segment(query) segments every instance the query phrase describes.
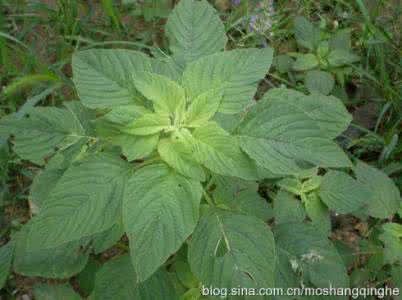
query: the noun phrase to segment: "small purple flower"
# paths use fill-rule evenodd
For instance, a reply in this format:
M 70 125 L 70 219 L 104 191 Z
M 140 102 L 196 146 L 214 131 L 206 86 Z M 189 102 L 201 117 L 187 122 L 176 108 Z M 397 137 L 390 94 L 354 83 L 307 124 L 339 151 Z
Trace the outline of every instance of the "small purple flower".
M 234 6 L 235 7 L 240 5 L 241 0 L 232 0 L 231 2 L 233 7 Z
M 254 31 L 256 28 L 257 23 L 259 18 L 258 15 L 252 15 L 250 19 L 249 25 L 249 29 L 250 31 Z

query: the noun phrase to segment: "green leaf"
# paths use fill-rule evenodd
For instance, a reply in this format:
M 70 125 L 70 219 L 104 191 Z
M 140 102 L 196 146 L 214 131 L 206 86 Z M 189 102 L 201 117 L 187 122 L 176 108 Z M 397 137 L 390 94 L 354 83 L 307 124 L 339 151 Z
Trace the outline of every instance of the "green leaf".
M 223 130 L 215 123 L 211 123 L 207 126 L 198 128 L 193 131 L 193 139 L 190 140 L 194 158 L 200 163 L 212 171 L 220 175 L 235 176 L 243 179 L 250 180 L 256 179 L 257 176 L 256 169 L 252 162 L 242 151 L 236 139 Z
M 221 101 L 222 97 L 222 92 L 220 91 L 211 90 L 199 95 L 193 100 L 186 112 L 185 117 L 185 124 L 190 127 L 199 127 L 207 124 L 208 120 L 214 116 L 217 111 Z
M 345 29 L 338 32 L 331 36 L 329 40 L 329 47 L 332 51 L 333 50 L 339 49 L 338 50 L 350 51 L 351 46 L 350 43 L 350 35 L 351 33 L 349 29 Z
M 39 211 L 41 206 L 46 200 L 53 189 L 59 180 L 71 164 L 84 157 L 88 149 L 85 139 L 68 148 L 57 153 L 50 159 L 48 161 L 44 169 L 37 173 L 30 188 L 30 192 L 29 196 L 31 213 L 35 216 Z
M 322 201 L 332 210 L 339 213 L 344 214 L 350 213 L 358 210 L 366 206 L 373 200 L 373 196 L 369 189 L 365 185 L 343 172 L 337 171 L 328 171 L 323 178 L 319 190 L 319 195 Z
M 198 181 L 188 179 L 176 173 L 163 164 L 145 166 L 135 173 L 128 181 L 124 198 L 123 215 L 123 222 L 130 241 L 130 248 L 133 264 L 139 281 L 144 281 L 156 271 L 166 260 L 171 254 L 175 252 L 192 232 L 198 219 L 199 202 L 202 194 L 202 188 Z
M 163 114 L 167 114 L 173 117 L 179 117 L 185 107 L 185 102 L 186 102 L 184 89 L 174 81 L 164 76 L 148 72 L 138 72 L 133 75 L 133 78 L 135 86 L 147 99 L 152 101 L 156 113 Z
M 211 120 L 212 122 L 216 122 L 221 128 L 230 133 L 233 133 L 241 122 L 245 115 L 245 112 L 241 112 L 237 114 L 227 114 L 217 112 Z
M 92 236 L 92 243 L 91 245 L 93 249 L 95 254 L 98 254 L 110 248 L 114 245 L 120 240 L 124 233 L 124 229 L 123 224 L 121 220 L 118 220 L 111 228 L 105 231 L 104 232 L 98 233 Z
M 184 141 L 177 141 L 173 139 L 169 138 L 165 138 L 160 141 L 158 145 L 158 151 L 162 159 L 170 166 L 176 170 L 183 175 L 201 181 L 205 181 L 205 174 L 203 168 L 193 159 L 190 146 Z
M 347 275 L 347 271 L 345 267 L 342 259 L 331 242 L 312 225 L 300 223 L 296 226 L 292 223 L 287 223 L 275 227 L 274 232 L 278 256 L 285 260 L 289 261 L 292 265 L 293 270 L 298 273 L 301 273 L 303 277 L 302 282 L 307 285 L 311 284 L 317 287 L 340 287 L 345 288 L 349 286 L 349 280 Z M 288 276 L 296 275 L 291 273 Z M 287 271 L 292 272 L 292 269 Z
M 368 207 L 368 212 L 370 216 L 378 218 L 389 218 L 397 212 L 401 204 L 401 198 L 399 190 L 393 181 L 383 172 L 365 163 L 358 161 L 354 171 L 359 182 L 363 182 L 370 191 L 373 196 L 373 198 Z
M 175 81 L 179 82 L 181 78 L 182 74 L 182 70 L 180 66 L 178 66 L 172 57 L 163 55 L 162 57 L 158 57 L 158 58 L 155 57 L 151 59 L 152 66 L 154 73 L 156 73 L 167 77 Z
M 222 288 L 238 287 L 238 286 L 251 288 L 273 286 L 274 284 L 274 264 L 275 258 L 274 241 L 273 236 L 269 228 L 261 219 L 220 209 L 211 209 L 200 221 L 193 235 L 189 249 L 188 259 L 192 270 L 205 286 L 211 285 Z
M 116 221 L 120 212 L 124 186 L 127 174 L 130 170 L 128 165 L 125 161 L 106 154 L 97 154 L 82 160 L 77 164 L 69 168 L 64 174 L 41 207 L 40 213 L 33 220 L 27 242 L 28 246 L 33 249 L 44 248 L 52 248 L 67 242 L 77 240 L 109 229 Z
M 80 51 L 75 53 L 72 58 L 73 78 L 79 97 L 84 105 L 91 108 L 109 108 L 121 105 L 133 104 L 138 101 L 139 95 L 135 88 L 132 78 L 132 73 L 143 71 L 152 71 L 151 61 L 148 56 L 140 52 L 136 51 L 120 49 L 89 49 L 91 50 Z
M 95 277 L 96 273 L 100 268 L 102 264 L 97 260 L 96 259 L 91 257 L 83 270 L 77 275 L 76 279 L 78 283 L 80 291 L 85 295 L 88 295 L 93 291 L 95 283 Z
M 171 120 L 167 115 L 151 114 L 146 114 L 124 127 L 123 131 L 131 135 L 152 135 L 161 131 L 165 130 L 169 128 L 171 124 Z
M 337 67 L 354 63 L 360 60 L 359 56 L 356 55 L 346 50 L 343 50 L 337 49 L 330 52 L 328 57 L 328 61 L 331 66 L 336 67 Z
M 130 123 L 136 119 L 146 114 L 148 114 L 152 112 L 150 111 L 144 107 L 139 105 L 120 105 L 122 106 L 117 106 L 112 108 L 104 117 L 107 120 L 114 123 L 123 125 L 126 124 Z
M 278 55 L 274 57 L 273 63 L 274 67 L 278 70 L 279 73 L 286 73 L 292 70 L 293 62 L 294 62 L 291 56 L 290 56 L 286 54 L 281 54 L 283 55 Z
M 70 300 L 79 300 L 83 299 L 79 296 L 79 294 L 74 291 L 72 287 L 68 284 L 48 285 L 50 284 L 38 284 L 33 287 L 33 293 L 35 297 L 35 299 L 46 300 L 53 300 L 57 299 Z
M 312 50 L 316 47 L 317 47 L 320 41 L 320 32 L 319 28 L 314 26 L 310 21 L 303 17 L 299 16 L 294 18 L 294 32 L 296 39 L 297 43 L 301 46 L 306 48 Z
M 146 281 L 142 283 L 138 283 L 137 276 L 128 255 L 124 255 L 106 262 L 96 275 L 95 286 L 93 294 L 92 293 L 93 300 L 128 300 L 163 300 L 167 299 L 172 300 L 178 300 L 175 290 L 166 272 L 162 270 L 159 270 Z
M 121 131 L 125 129 L 126 125 L 121 125 L 110 122 L 103 118 L 101 118 L 96 121 L 96 131 L 98 136 L 107 141 L 113 144 L 121 147 L 123 155 L 126 156 L 127 160 L 130 161 L 137 159 L 141 159 L 147 156 L 153 152 L 157 147 L 159 140 L 159 133 L 151 135 L 141 136 L 135 136 Z
M 85 266 L 88 260 L 88 254 L 83 251 L 87 243 L 82 241 L 76 241 L 65 243 L 53 248 L 36 250 L 28 247 L 27 240 L 30 229 L 31 223 L 28 223 L 17 233 L 13 239 L 15 242 L 15 250 L 13 266 L 15 272 L 25 276 L 38 276 L 48 278 L 68 278 L 80 272 Z
M 360 259 L 359 255 L 356 253 L 357 251 L 349 245 L 343 242 L 343 241 L 342 241 L 337 240 L 333 241 L 335 247 L 342 258 L 347 269 L 354 266 L 357 262 L 358 264 Z M 363 252 L 361 248 L 359 250 Z
M 119 144 L 120 144 L 122 148 L 123 156 L 124 154 L 129 162 L 136 159 L 142 159 L 152 153 L 157 147 L 159 140 L 159 133 L 154 135 L 140 136 L 133 136 L 131 135 L 122 137 Z
M 280 224 L 292 222 L 299 223 L 303 222 L 306 217 L 306 214 L 303 206 L 300 201 L 296 199 L 293 195 L 285 191 L 280 190 L 275 197 L 274 202 L 274 206 L 275 224 L 279 225 Z
M 335 97 L 316 94 L 307 96 L 299 92 L 293 90 L 281 88 L 276 88 L 269 91 L 260 102 L 262 106 L 264 103 L 268 105 L 272 102 L 276 101 L 285 103 L 288 105 L 296 106 L 311 118 L 321 130 L 324 135 L 332 139 L 336 137 L 347 129 L 352 119 L 352 117 L 345 107 L 341 100 Z
M 186 64 L 201 57 L 221 51 L 226 46 L 227 38 L 223 24 L 214 8 L 204 0 L 200 1 L 182 0 L 171 13 L 166 24 L 166 34 L 170 43 L 170 49 L 175 57 L 180 57 Z
M 34 179 L 30 189 L 30 193 L 31 207 L 36 207 L 33 209 L 31 208 L 32 213 L 36 214 L 42 204 L 48 197 L 51 192 L 67 169 L 70 163 L 65 162 L 63 155 L 56 154 L 49 161 L 45 168 L 36 175 Z
M 331 234 L 332 225 L 330 215 L 328 209 L 323 202 L 319 198 L 316 193 L 310 193 L 305 196 L 304 204 L 307 215 L 311 220 L 314 226 L 328 236 Z
M 12 242 L 7 243 L 7 244 L 0 247 L 0 289 L 2 289 L 5 285 L 7 279 L 10 272 L 11 265 L 13 257 L 14 247 L 14 243 Z
M 286 98 L 281 101 L 271 101 L 268 97 L 259 101 L 240 125 L 238 134 L 241 148 L 261 166 L 267 169 L 272 173 L 280 175 L 290 175 L 299 173 L 301 170 L 311 168 L 313 165 L 325 167 L 349 167 L 351 164 L 344 152 L 332 141 L 325 136 L 315 120 L 298 104 L 294 104 L 293 96 Z
M 255 182 L 248 182 L 238 178 L 218 176 L 214 175 L 214 182 L 217 186 L 213 192 L 213 197 L 217 206 L 259 218 L 265 221 L 267 221 L 273 217 L 273 213 L 272 208 L 267 201 L 258 194 L 258 184 Z
M 21 158 L 29 160 L 36 164 L 43 165 L 45 158 L 51 155 L 57 150 L 65 149 L 83 140 L 86 141 L 91 138 L 92 132 L 87 122 L 89 122 L 89 113 L 77 102 L 65 103 L 65 108 L 47 107 L 40 107 L 32 108 L 28 110 L 29 117 L 21 119 L 13 118 L 7 118 L 0 122 L 0 131 L 4 129 L 15 136 L 14 145 L 14 150 Z
M 256 92 L 259 81 L 263 79 L 267 73 L 272 61 L 273 55 L 273 49 L 268 48 L 262 49 L 248 49 L 234 50 L 215 54 L 201 58 L 188 65 L 183 74 L 183 84 L 189 101 L 193 101 L 198 96 L 210 90 L 217 90 L 223 92 L 223 98 L 218 110 L 220 112 L 232 114 L 244 110 L 245 107 L 251 103 Z
M 297 195 L 301 195 L 303 191 L 303 186 L 301 180 L 297 178 L 289 177 L 285 177 L 276 183 L 279 187 L 293 194 Z
M 180 261 L 175 262 L 174 266 L 173 266 L 175 274 L 180 281 L 181 284 L 187 288 L 198 287 L 199 283 L 198 279 L 192 274 L 189 264 L 187 262 L 178 260 Z
M 385 246 L 384 251 L 384 255 L 385 263 L 392 264 L 396 262 L 402 263 L 402 225 L 395 223 L 387 223 L 381 226 L 384 231 L 385 232 L 378 237 L 383 242 Z
M 293 69 L 296 71 L 303 71 L 310 70 L 318 66 L 318 60 L 316 56 L 310 53 L 299 56 L 293 64 Z
M 328 95 L 332 90 L 334 88 L 335 82 L 334 78 L 330 73 L 322 71 L 314 70 L 307 72 L 305 79 L 305 84 L 310 93 L 317 92 L 318 92 L 324 95 Z

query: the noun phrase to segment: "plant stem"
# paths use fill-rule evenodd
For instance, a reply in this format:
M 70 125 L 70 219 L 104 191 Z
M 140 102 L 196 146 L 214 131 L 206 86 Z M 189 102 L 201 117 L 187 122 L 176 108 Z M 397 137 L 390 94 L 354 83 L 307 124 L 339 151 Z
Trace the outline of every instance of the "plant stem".
M 203 190 L 203 194 L 206 200 L 209 205 L 210 206 L 214 208 L 215 206 L 215 205 L 212 199 L 205 190 Z

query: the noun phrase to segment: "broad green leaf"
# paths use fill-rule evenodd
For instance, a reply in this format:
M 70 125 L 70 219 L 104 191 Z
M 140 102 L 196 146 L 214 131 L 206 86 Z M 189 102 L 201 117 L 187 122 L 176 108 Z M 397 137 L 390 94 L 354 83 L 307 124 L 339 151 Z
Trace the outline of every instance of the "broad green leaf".
M 369 205 L 373 199 L 373 195 L 367 187 L 344 172 L 336 171 L 328 171 L 323 178 L 319 190 L 319 195 L 321 199 L 331 210 L 343 214 L 351 213 Z
M 10 133 L 15 136 L 14 143 L 14 150 L 21 158 L 29 160 L 40 165 L 44 165 L 44 158 L 53 154 L 56 150 L 65 149 L 76 143 L 89 140 L 92 133 L 87 123 L 89 121 L 87 111 L 77 102 L 65 103 L 65 108 L 47 107 L 38 107 L 29 109 L 28 112 L 29 117 L 21 119 L 13 118 L 6 118 L 0 124 L 1 130 L 6 130 Z
M 0 288 L 1 290 L 4 286 L 6 282 L 8 276 L 10 272 L 14 249 L 14 243 L 12 242 L 7 243 L 7 244 L 0 247 Z
M 319 230 L 320 230 L 328 236 L 331 234 L 331 230 L 332 228 L 330 215 L 328 209 L 323 202 L 319 198 L 316 193 L 310 193 L 305 196 L 304 204 L 307 215 L 311 220 L 314 226 Z
M 401 198 L 399 190 L 393 181 L 383 172 L 358 160 L 355 170 L 354 170 L 358 181 L 366 185 L 366 186 L 370 191 L 373 196 L 373 200 L 369 203 L 368 212 L 370 216 L 378 218 L 389 218 L 397 212 L 401 204 Z
M 137 159 L 141 159 L 147 156 L 153 152 L 156 148 L 159 141 L 159 133 L 143 136 L 136 136 L 121 131 L 126 129 L 126 125 L 121 125 L 110 122 L 103 118 L 101 118 L 96 121 L 96 129 L 97 135 L 104 140 L 121 147 L 123 155 L 130 161 Z
M 155 135 L 139 136 L 134 136 L 130 135 L 122 137 L 119 143 L 122 148 L 123 155 L 126 156 L 127 160 L 129 161 L 137 159 L 141 159 L 147 156 L 153 152 L 157 147 L 159 140 L 159 134 L 153 134 Z
M 260 218 L 261 220 L 267 221 L 273 217 L 273 212 L 272 208 L 268 202 L 258 194 L 258 184 L 255 182 L 250 182 L 231 177 L 214 176 L 214 182 L 217 186 L 213 192 L 213 197 L 218 207 L 220 207 Z
M 38 276 L 48 278 L 68 278 L 80 272 L 85 266 L 88 260 L 88 254 L 83 251 L 87 243 L 80 241 L 76 241 L 65 243 L 53 248 L 36 250 L 27 246 L 27 240 L 30 229 L 30 222 L 21 229 L 12 240 L 15 242 L 15 249 L 13 267 L 16 273 L 26 276 Z M 51 228 L 48 229 L 50 232 Z
M 276 247 L 275 252 L 276 257 L 275 262 L 275 288 L 281 288 L 285 289 L 290 287 L 295 288 L 299 286 L 301 282 L 300 281 L 296 274 L 296 270 L 292 269 L 295 265 L 293 260 L 289 259 L 287 252 L 280 248 Z M 285 295 L 277 296 L 273 299 L 278 300 L 294 300 L 294 297 Z
M 188 65 L 183 74 L 183 84 L 189 101 L 193 101 L 198 96 L 210 90 L 217 90 L 223 92 L 223 98 L 218 110 L 220 112 L 232 114 L 243 110 L 247 105 L 251 104 L 254 96 L 256 92 L 259 81 L 263 79 L 267 73 L 272 61 L 273 55 L 273 49 L 268 48 L 262 49 L 245 49 L 228 51 L 204 57 Z
M 137 171 L 128 181 L 124 197 L 123 214 L 123 221 L 130 243 L 131 258 L 139 281 L 144 281 L 156 271 L 166 260 L 169 256 L 175 252 L 192 232 L 198 219 L 199 202 L 201 197 L 202 189 L 198 181 L 188 179 L 176 173 L 164 164 L 157 164 L 144 167 Z
M 131 104 L 138 102 L 139 94 L 136 90 L 132 78 L 132 73 L 144 71 L 152 71 L 151 61 L 149 57 L 142 53 L 137 51 L 118 49 L 91 49 L 74 53 L 72 60 L 73 76 L 73 80 L 82 103 L 86 106 L 92 108 L 110 108 L 115 106 Z
M 272 102 L 276 101 L 285 103 L 288 105 L 296 106 L 305 112 L 317 125 L 327 137 L 333 139 L 347 129 L 352 119 L 352 117 L 347 110 L 341 100 L 332 96 L 326 96 L 315 93 L 307 96 L 299 92 L 293 90 L 281 88 L 276 88 L 269 91 L 260 102 L 263 106 L 264 103 L 268 105 Z
M 346 29 L 338 32 L 332 35 L 329 40 L 329 47 L 332 51 L 333 50 L 339 49 L 338 50 L 350 51 L 351 46 L 350 43 L 350 36 L 351 32 L 350 29 Z
M 286 73 L 292 70 L 292 68 L 294 61 L 291 56 L 290 56 L 286 54 L 281 54 L 283 55 L 278 55 L 274 57 L 273 64 L 274 67 L 281 73 Z
M 235 176 L 243 179 L 250 180 L 256 179 L 256 169 L 252 162 L 242 151 L 236 139 L 228 134 L 215 123 L 210 123 L 208 126 L 200 127 L 193 132 L 193 139 L 190 140 L 194 158 L 199 162 L 212 171 L 220 175 Z
M 104 264 L 100 270 L 96 273 L 95 286 L 92 294 L 93 300 L 112 299 L 121 300 L 138 298 L 137 283 L 137 278 L 130 260 L 129 254 L 117 258 L 113 258 Z
M 306 214 L 303 206 L 300 201 L 296 199 L 293 195 L 285 191 L 280 190 L 275 197 L 274 202 L 274 206 L 275 224 L 277 225 L 285 223 L 291 223 L 293 222 L 298 223 L 302 223 L 306 217 Z
M 227 38 L 223 24 L 214 8 L 204 0 L 200 1 L 182 0 L 175 8 L 170 15 L 166 27 L 166 34 L 170 43 L 170 49 L 173 53 L 173 55 L 181 58 L 186 64 L 203 56 L 215 53 L 221 51 L 226 46 Z
M 331 66 L 336 67 L 337 67 L 354 63 L 360 60 L 359 56 L 356 55 L 346 50 L 341 50 L 337 49 L 330 52 L 328 57 L 328 61 Z
M 319 28 L 314 26 L 310 21 L 303 17 L 299 16 L 294 18 L 294 32 L 297 42 L 299 45 L 308 49 L 312 50 L 318 46 L 320 39 L 320 32 Z
M 84 139 L 74 145 L 57 153 L 50 159 L 48 161 L 45 168 L 36 175 L 30 188 L 30 192 L 29 196 L 31 213 L 34 215 L 38 213 L 42 204 L 48 197 L 50 193 L 69 166 L 76 161 L 84 157 L 88 148 Z
M 124 228 L 121 220 L 118 220 L 111 228 L 103 232 L 99 233 L 96 234 L 91 237 L 92 241 L 91 245 L 93 249 L 95 254 L 98 254 L 110 248 L 114 245 L 120 240 L 124 233 Z
M 210 120 L 214 122 L 215 122 L 222 128 L 226 131 L 230 133 L 233 133 L 241 122 L 245 115 L 245 112 L 243 112 L 236 114 L 232 114 L 216 113 L 212 119 Z
M 402 263 L 402 225 L 395 223 L 387 223 L 381 226 L 384 231 L 385 232 L 378 237 L 385 244 L 384 251 L 384 255 L 385 263 L 393 264 L 397 262 Z
M 206 287 L 212 285 L 220 288 L 245 287 L 252 288 L 274 286 L 274 264 L 275 258 L 274 241 L 273 236 L 269 228 L 261 219 L 220 209 L 211 209 L 200 221 L 193 235 L 189 249 L 188 257 L 191 268 L 194 273 Z M 235 299 L 231 297 L 227 299 Z
M 301 195 L 303 191 L 303 187 L 302 182 L 300 179 L 292 177 L 285 177 L 276 183 L 279 187 L 293 194 L 297 195 Z
M 135 271 L 130 261 L 130 257 L 128 255 L 124 255 L 117 258 L 114 258 L 104 264 L 104 266 L 97 272 L 96 276 L 94 292 L 92 293 L 93 300 L 129 300 L 163 300 L 167 299 L 172 300 L 179 300 L 167 274 L 164 270 L 159 270 L 146 281 L 142 283 L 138 283 L 137 276 Z
M 349 167 L 351 164 L 345 153 L 335 143 L 325 136 L 315 120 L 307 114 L 303 108 L 292 104 L 294 100 L 290 97 L 282 101 L 272 101 L 268 98 L 264 98 L 256 104 L 240 126 L 238 134 L 240 145 L 245 152 L 261 166 L 267 169 L 272 173 L 280 175 L 290 175 L 299 173 L 301 170 L 311 168 L 312 166 L 333 167 Z
M 184 89 L 176 82 L 164 76 L 148 72 L 138 72 L 133 75 L 133 78 L 135 86 L 147 99 L 152 101 L 156 113 L 163 114 L 167 114 L 173 117 L 179 117 L 185 107 L 185 102 L 186 102 Z
M 82 298 L 74 290 L 69 284 L 60 284 L 56 285 L 44 284 L 38 284 L 33 287 L 33 293 L 35 297 L 35 299 L 46 300 L 54 300 L 58 299 L 69 300 L 81 300 Z
M 35 214 L 43 202 L 47 199 L 49 195 L 67 169 L 70 163 L 65 162 L 63 155 L 56 154 L 52 159 L 50 159 L 45 168 L 36 175 L 31 186 L 30 191 L 30 200 L 32 201 L 32 205 L 36 208 L 31 213 Z
M 360 258 L 356 250 L 349 245 L 341 241 L 337 240 L 333 241 L 335 247 L 342 258 L 347 269 L 350 267 L 354 266 L 355 263 L 359 263 Z
M 274 232 L 278 256 L 282 256 L 282 260 L 287 259 L 291 264 L 293 269 L 287 271 L 294 272 L 293 277 L 296 274 L 302 274 L 304 284 L 311 285 L 322 288 L 332 286 L 345 288 L 349 286 L 349 281 L 344 263 L 333 244 L 328 240 L 326 236 L 318 231 L 314 226 L 307 223 L 301 223 L 297 224 L 287 223 L 275 227 Z M 291 277 L 293 274 L 286 274 Z
M 66 171 L 41 207 L 39 215 L 34 218 L 30 228 L 27 243 L 30 249 L 47 248 L 53 248 L 70 241 L 74 241 L 106 230 L 114 225 L 120 212 L 124 186 L 129 169 L 129 165 L 125 161 L 106 154 L 97 154 L 82 160 L 77 164 L 71 167 Z
M 324 95 L 328 95 L 332 90 L 334 88 L 335 82 L 334 78 L 330 73 L 322 71 L 317 70 L 314 70 L 307 72 L 305 79 L 305 84 L 310 93 L 317 92 L 318 92 Z
M 95 277 L 96 273 L 100 268 L 102 266 L 101 262 L 96 259 L 91 257 L 83 270 L 77 275 L 76 279 L 80 290 L 84 295 L 88 295 L 93 291 L 95 283 Z
M 205 174 L 203 169 L 201 165 L 195 161 L 192 155 L 190 146 L 184 141 L 177 141 L 174 139 L 169 138 L 165 138 L 160 141 L 158 145 L 158 151 L 162 159 L 170 166 L 181 174 L 187 177 L 193 178 L 200 181 L 205 181 Z
M 319 188 L 321 184 L 322 178 L 321 176 L 315 175 L 308 179 L 303 182 L 302 187 L 302 192 L 305 193 L 305 194 L 310 192 Z
M 179 67 L 171 56 L 168 56 L 164 55 L 161 57 L 155 57 L 151 59 L 151 61 L 153 72 L 167 77 L 175 81 L 179 82 L 181 78 L 182 74 L 182 70 L 180 66 Z
M 199 127 L 207 124 L 208 120 L 214 116 L 217 111 L 221 101 L 222 97 L 222 92 L 220 91 L 211 90 L 199 95 L 199 96 L 194 99 L 188 108 L 185 115 L 185 124 L 190 127 Z
M 168 129 L 171 124 L 171 120 L 167 115 L 151 114 L 146 114 L 126 126 L 123 131 L 129 134 L 136 135 L 152 135 L 161 131 Z
M 327 66 L 327 64 L 325 60 L 329 53 L 329 44 L 327 40 L 323 40 L 325 41 L 320 41 L 319 45 L 317 49 L 316 54 L 320 61 L 320 63 L 326 66 Z
M 114 123 L 123 125 L 126 124 L 130 123 L 143 115 L 151 113 L 153 113 L 144 107 L 139 105 L 120 105 L 122 106 L 117 106 L 112 108 L 104 117 L 107 120 Z
M 176 275 L 184 286 L 188 288 L 197 287 L 198 287 L 199 283 L 198 279 L 192 274 L 189 264 L 187 262 L 179 261 L 175 263 L 174 268 Z
M 293 69 L 297 71 L 303 71 L 310 70 L 318 66 L 318 60 L 316 56 L 310 53 L 299 56 L 293 64 Z

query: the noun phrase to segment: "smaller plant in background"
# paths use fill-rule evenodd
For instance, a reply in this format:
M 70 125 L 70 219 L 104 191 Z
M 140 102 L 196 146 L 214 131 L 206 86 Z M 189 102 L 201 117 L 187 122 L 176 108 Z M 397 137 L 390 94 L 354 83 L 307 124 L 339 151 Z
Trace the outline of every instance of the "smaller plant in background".
M 286 54 L 277 56 L 275 60 L 275 66 L 280 73 L 288 73 L 289 77 L 294 81 L 303 80 L 308 92 L 318 92 L 327 95 L 333 92 L 337 82 L 339 87 L 344 89 L 345 85 L 345 77 L 351 74 L 353 70 L 349 65 L 359 61 L 359 57 L 351 51 L 350 38 L 350 30 L 346 29 L 331 35 L 326 34 L 320 31 L 319 27 L 315 26 L 304 17 L 299 16 L 294 19 L 294 34 L 298 45 L 303 52 L 290 52 Z
M 256 31 L 260 33 L 265 33 L 272 28 L 273 23 L 273 19 L 272 19 L 275 11 L 274 8 L 273 1 L 271 0 L 267 0 L 269 1 L 261 1 L 257 4 L 252 16 L 251 17 L 249 25 L 251 31 Z

